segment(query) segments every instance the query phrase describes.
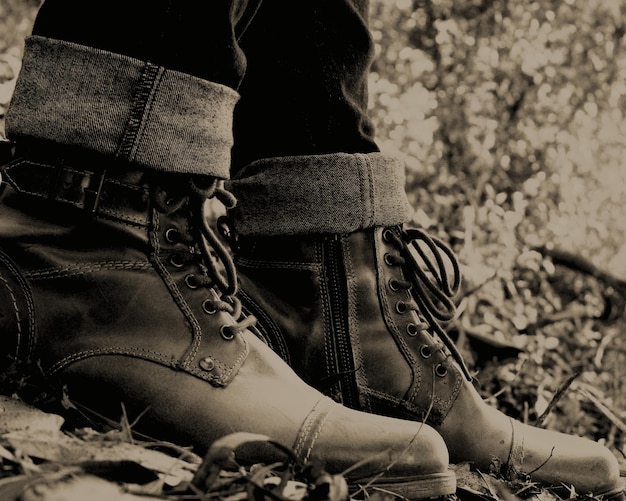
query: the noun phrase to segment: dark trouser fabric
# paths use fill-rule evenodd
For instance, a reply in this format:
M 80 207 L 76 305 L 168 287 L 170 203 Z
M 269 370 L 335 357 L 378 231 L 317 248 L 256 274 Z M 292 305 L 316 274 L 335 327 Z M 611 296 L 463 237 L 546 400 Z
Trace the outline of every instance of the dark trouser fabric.
M 248 59 L 248 69 L 240 90 L 241 100 L 235 111 L 234 131 L 235 143 L 233 154 L 235 172 L 248 163 L 263 158 L 300 155 L 316 155 L 330 153 L 370 153 L 378 150 L 374 143 L 372 126 L 366 115 L 367 105 L 367 79 L 372 53 L 372 44 L 367 25 L 368 0 L 265 0 L 255 19 L 241 40 L 241 45 Z
M 127 56 L 234 88 L 238 87 L 245 70 L 245 58 L 238 46 L 235 28 L 246 21 L 245 16 L 254 11 L 254 5 L 250 5 L 251 10 L 246 10 L 248 0 L 51 0 L 46 0 L 39 10 L 33 30 L 34 35 L 71 42 Z
M 368 153 L 378 151 L 373 139 L 373 128 L 367 117 L 367 76 L 372 54 L 372 44 L 367 26 L 368 0 L 145 0 L 114 0 L 86 2 L 82 0 L 47 0 L 41 8 L 33 30 L 34 35 L 67 41 L 132 57 L 233 88 L 242 95 L 234 117 L 233 176 L 248 163 L 262 158 L 333 153 Z

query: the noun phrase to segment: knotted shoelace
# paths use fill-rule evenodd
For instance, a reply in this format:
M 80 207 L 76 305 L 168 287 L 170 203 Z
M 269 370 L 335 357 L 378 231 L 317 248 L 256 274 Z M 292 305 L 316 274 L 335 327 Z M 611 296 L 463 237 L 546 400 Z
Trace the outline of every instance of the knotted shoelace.
M 452 250 L 442 241 L 419 229 L 407 229 L 399 227 L 397 232 L 386 228 L 382 237 L 397 250 L 398 254 L 388 254 L 387 264 L 401 266 L 407 280 L 394 280 L 395 286 L 409 291 L 416 305 L 403 303 L 406 308 L 415 310 L 426 322 L 426 326 L 436 334 L 460 367 L 466 378 L 471 381 L 472 377 L 461 355 L 453 341 L 441 326 L 440 322 L 447 322 L 453 319 L 457 313 L 454 299 L 459 291 L 461 283 L 461 275 L 458 262 Z M 446 265 L 446 261 L 450 264 L 450 272 Z
M 187 177 L 188 182 L 177 186 L 169 186 L 165 189 L 155 184 L 152 188 L 152 198 L 157 210 L 165 214 L 172 214 L 186 207 L 189 214 L 189 234 L 177 232 L 177 239 L 182 243 L 197 248 L 199 254 L 193 253 L 181 254 L 181 260 L 188 261 L 199 259 L 206 269 L 205 274 L 193 276 L 193 283 L 187 283 L 191 288 L 202 287 L 215 287 L 221 294 L 220 300 L 207 299 L 202 306 L 208 312 L 208 308 L 227 312 L 235 319 L 236 325 L 224 327 L 231 336 L 248 328 L 256 323 L 255 316 L 242 317 L 242 304 L 236 296 L 237 288 L 237 273 L 231 254 L 210 225 L 205 214 L 205 203 L 214 197 L 228 209 L 233 208 L 237 200 L 230 192 L 223 188 L 223 184 L 219 179 L 205 176 Z

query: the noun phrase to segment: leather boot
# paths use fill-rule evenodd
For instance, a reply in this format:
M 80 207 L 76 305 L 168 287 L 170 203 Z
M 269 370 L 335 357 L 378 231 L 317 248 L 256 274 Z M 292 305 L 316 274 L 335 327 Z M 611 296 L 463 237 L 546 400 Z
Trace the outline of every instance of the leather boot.
M 149 436 L 191 446 L 202 454 L 213 441 L 230 432 L 243 431 L 266 435 L 293 449 L 301 461 L 320 456 L 330 473 L 338 473 L 363 460 L 363 464 L 347 476 L 355 486 L 382 472 L 371 486 L 391 490 L 412 500 L 455 493 L 455 476 L 448 468 L 448 452 L 439 434 L 428 425 L 358 412 L 339 405 L 306 384 L 252 332 L 254 319 L 241 313 L 232 261 L 206 222 L 203 208 L 208 198 L 233 203 L 216 179 L 117 169 L 114 164 L 48 154 L 21 156 L 2 170 L 4 181 L 0 212 L 0 334 L 3 372 L 16 371 L 24 388 L 35 387 L 51 396 L 65 396 L 86 415 L 119 421 L 122 403 L 131 422 L 140 416 L 133 430 Z M 245 462 L 271 462 L 280 453 L 261 448 L 246 448 Z
M 259 328 L 267 342 L 307 382 L 349 407 L 373 413 L 428 422 L 443 435 L 453 462 L 472 461 L 481 471 L 488 471 L 494 457 L 499 458 L 507 474 L 529 474 L 533 480 L 552 485 L 573 485 L 579 493 L 614 494 L 623 491 L 617 461 L 608 449 L 593 441 L 533 427 L 511 419 L 488 405 L 481 399 L 459 354 L 440 325 L 454 316 L 453 299 L 460 282 L 458 266 L 452 252 L 446 245 L 422 232 L 399 227 L 379 227 L 340 235 L 252 236 L 240 237 L 236 243 L 236 262 L 241 283 L 240 296 L 245 310 L 259 318 Z

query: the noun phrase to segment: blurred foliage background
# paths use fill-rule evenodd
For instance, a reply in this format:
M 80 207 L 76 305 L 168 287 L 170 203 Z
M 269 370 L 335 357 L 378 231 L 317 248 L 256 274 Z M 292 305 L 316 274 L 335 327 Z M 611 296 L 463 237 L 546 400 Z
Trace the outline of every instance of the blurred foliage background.
M 382 151 L 402 157 L 408 168 L 408 194 L 415 209 L 414 221 L 453 245 L 463 267 L 465 286 L 457 318 L 449 327 L 477 374 L 484 396 L 516 418 L 603 441 L 623 459 L 626 448 L 626 334 L 624 330 L 624 296 L 626 292 L 626 118 L 625 0 L 544 0 L 520 2 L 501 0 L 371 0 L 371 28 L 377 51 L 370 79 L 370 106 Z M 19 71 L 24 37 L 28 34 L 39 0 L 0 0 L 0 128 Z
M 373 0 L 371 22 L 378 53 L 370 79 L 371 111 L 378 127 L 381 149 L 401 156 L 408 167 L 408 193 L 416 211 L 414 220 L 453 245 L 462 263 L 467 285 L 460 316 L 450 327 L 474 364 L 485 396 L 510 413 L 532 423 L 540 417 L 561 389 L 564 395 L 543 422 L 545 426 L 602 440 L 623 458 L 626 409 L 626 341 L 623 294 L 626 275 L 626 121 L 624 116 L 626 100 L 625 2 L 621 0 L 543 0 L 523 2 L 500 0 Z

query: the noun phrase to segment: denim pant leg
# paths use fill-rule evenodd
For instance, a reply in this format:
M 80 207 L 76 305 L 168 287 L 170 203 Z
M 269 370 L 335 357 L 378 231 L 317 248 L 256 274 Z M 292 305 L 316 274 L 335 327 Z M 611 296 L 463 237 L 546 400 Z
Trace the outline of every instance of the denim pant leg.
M 264 0 L 254 20 L 239 41 L 248 61 L 247 70 L 240 88 L 241 98 L 235 110 L 232 180 L 228 185 L 240 202 L 230 214 L 240 235 L 284 235 L 322 233 L 346 233 L 375 226 L 389 226 L 407 222 L 410 211 L 405 191 L 405 170 L 402 162 L 380 153 L 374 139 L 374 129 L 367 115 L 367 80 L 373 52 L 373 44 L 368 27 L 368 0 Z
M 368 0 L 192 0 L 103 0 L 86 2 L 82 0 L 46 0 L 39 12 L 33 30 L 34 35 L 66 41 L 135 58 L 239 90 L 243 97 L 238 106 L 235 128 L 235 169 L 259 158 L 312 153 L 376 151 L 371 123 L 366 116 L 367 100 L 367 76 L 372 54 L 372 44 L 367 26 Z M 246 58 L 251 62 L 246 71 Z M 245 81 L 239 86 L 245 72 Z
M 373 53 L 373 45 L 368 28 L 368 0 L 264 0 L 254 19 L 239 41 L 248 61 L 247 70 L 240 89 L 241 99 L 236 109 L 234 126 L 233 175 L 250 162 L 269 157 L 334 153 L 367 153 L 377 151 L 372 124 L 367 115 L 367 79 Z
M 245 59 L 236 39 L 254 15 L 258 0 L 95 0 L 47 0 L 40 9 L 31 35 L 26 43 L 23 65 L 7 115 L 7 136 L 23 148 L 31 143 L 37 151 L 44 147 L 62 151 L 62 155 L 82 156 L 99 155 L 122 166 L 130 165 L 170 172 L 204 174 L 227 178 L 230 170 L 233 110 L 239 96 L 236 90 L 245 71 Z
M 46 0 L 39 11 L 33 29 L 34 35 L 67 41 L 127 56 L 234 88 L 238 87 L 245 70 L 245 58 L 236 41 L 239 31 L 244 29 L 257 8 L 257 0 Z

